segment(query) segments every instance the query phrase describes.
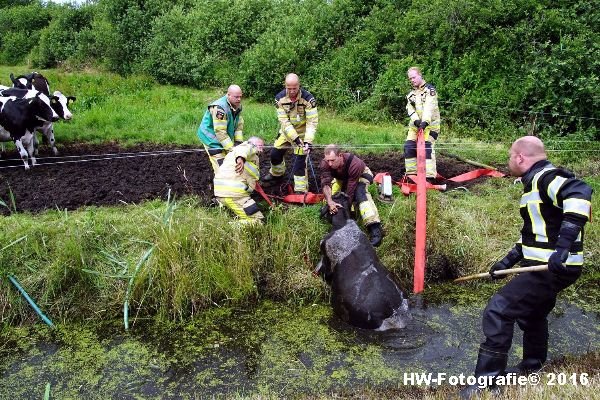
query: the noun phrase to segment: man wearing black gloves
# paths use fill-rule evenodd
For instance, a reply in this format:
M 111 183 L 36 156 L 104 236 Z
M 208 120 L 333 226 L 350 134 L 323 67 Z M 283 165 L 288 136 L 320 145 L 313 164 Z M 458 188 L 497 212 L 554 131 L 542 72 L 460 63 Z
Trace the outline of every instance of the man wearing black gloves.
M 558 293 L 575 282 L 581 274 L 583 255 L 584 224 L 590 219 L 592 189 L 568 171 L 555 167 L 547 159 L 543 143 L 537 137 L 527 136 L 515 141 L 510 149 L 509 170 L 512 175 L 520 177 L 525 189 L 520 202 L 520 212 L 523 222 L 520 240 L 503 259 L 493 265 L 489 273 L 496 279 L 502 277 L 493 275 L 497 271 L 510 268 L 519 262 L 521 266 L 548 264 L 548 271 L 522 273 L 511 280 L 492 297 L 483 314 L 482 326 L 486 339 L 480 346 L 475 375 L 493 377 L 511 372 L 521 374 L 539 370 L 547 359 L 548 345 L 548 327 L 547 316 L 554 307 Z M 515 321 L 523 331 L 523 360 L 515 366 L 507 369 L 507 354 L 511 346 Z M 468 398 L 482 390 L 475 386 L 469 386 L 460 393 L 463 398 Z
M 300 87 L 300 80 L 296 74 L 290 73 L 285 77 L 285 89 L 278 93 L 275 98 L 275 104 L 277 111 L 277 115 L 280 126 L 279 132 L 270 155 L 271 166 L 267 175 L 261 180 L 268 185 L 284 177 L 286 168 L 284 156 L 289 149 L 293 149 L 295 158 L 293 167 L 294 191 L 302 194 L 308 192 L 308 182 L 306 164 L 306 159 L 311 149 L 316 134 L 318 123 L 318 112 L 315 98 L 310 92 Z
M 428 180 L 434 180 L 437 176 L 435 153 L 434 144 L 438 137 L 441 125 L 437 94 L 435 87 L 425 81 L 418 67 L 410 67 L 407 72 L 408 78 L 413 88 L 406 97 L 407 101 L 406 109 L 410 120 L 408 132 L 404 147 L 405 167 L 407 175 L 416 175 L 417 171 L 417 133 L 419 129 L 423 129 L 424 134 L 426 157 L 426 174 Z

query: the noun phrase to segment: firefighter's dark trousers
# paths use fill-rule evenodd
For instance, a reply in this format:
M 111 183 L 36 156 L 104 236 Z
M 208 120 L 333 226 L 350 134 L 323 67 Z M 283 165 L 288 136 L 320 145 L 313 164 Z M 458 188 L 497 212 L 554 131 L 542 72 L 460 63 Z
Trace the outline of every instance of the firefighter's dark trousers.
M 482 328 L 486 338 L 480 347 L 500 353 L 507 353 L 511 346 L 515 321 L 523 331 L 523 344 L 524 358 L 530 356 L 537 358 L 542 362 L 546 361 L 548 345 L 548 327 L 547 316 L 554 307 L 558 293 L 576 281 L 581 273 L 580 267 L 568 267 L 573 270 L 567 275 L 558 276 L 548 271 L 523 273 L 513 278 L 492 297 L 483 314 Z

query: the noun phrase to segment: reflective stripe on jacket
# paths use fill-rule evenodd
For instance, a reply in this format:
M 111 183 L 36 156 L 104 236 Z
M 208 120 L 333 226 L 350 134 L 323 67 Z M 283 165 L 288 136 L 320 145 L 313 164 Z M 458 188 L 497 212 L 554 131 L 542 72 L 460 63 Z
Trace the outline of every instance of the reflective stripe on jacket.
M 210 148 L 220 148 L 228 150 L 234 146 L 234 141 L 239 141 L 243 140 L 242 134 L 243 124 L 243 120 L 241 116 L 242 107 L 235 111 L 233 111 L 227 100 L 227 96 L 225 95 L 208 106 L 197 132 L 198 136 L 203 143 Z M 220 109 L 223 115 L 220 119 Z
M 248 196 L 254 190 L 256 183 L 260 178 L 259 158 L 255 147 L 246 141 L 241 144 L 234 147 L 232 151 L 228 153 L 214 178 L 214 192 L 216 197 L 222 197 L 239 198 Z M 241 157 L 245 160 L 244 165 L 244 171 L 239 175 L 235 170 L 237 157 Z
M 524 223 L 521 233 L 520 242 L 525 260 L 535 261 L 536 263 L 547 262 L 550 256 L 554 252 L 562 222 L 566 219 L 582 227 L 581 233 L 571 247 L 569 256 L 566 263 L 570 265 L 583 265 L 583 226 L 591 217 L 591 197 L 592 191 L 590 187 L 567 171 L 557 168 L 545 159 L 535 164 L 523 177 L 524 191 L 520 203 L 520 213 Z

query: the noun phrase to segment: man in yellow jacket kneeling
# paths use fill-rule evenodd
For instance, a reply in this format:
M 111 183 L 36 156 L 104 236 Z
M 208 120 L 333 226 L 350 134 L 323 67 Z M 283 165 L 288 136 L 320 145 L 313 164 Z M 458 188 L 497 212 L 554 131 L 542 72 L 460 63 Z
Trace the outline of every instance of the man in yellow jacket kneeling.
M 260 177 L 259 160 L 259 153 L 263 152 L 264 141 L 258 137 L 250 137 L 248 140 L 236 146 L 226 156 L 221 166 L 216 173 L 214 180 L 214 193 L 216 198 L 221 204 L 226 206 L 232 210 L 239 218 L 243 223 L 261 222 L 264 218 L 257 205 L 250 195 L 254 190 L 256 184 Z

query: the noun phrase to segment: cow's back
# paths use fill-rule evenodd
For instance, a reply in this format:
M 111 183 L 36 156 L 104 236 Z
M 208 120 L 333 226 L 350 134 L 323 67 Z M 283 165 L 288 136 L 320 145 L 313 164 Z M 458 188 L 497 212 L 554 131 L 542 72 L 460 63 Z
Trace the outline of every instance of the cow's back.
M 325 249 L 331 261 L 333 272 L 333 276 L 331 281 L 333 305 L 337 315 L 343 320 L 355 326 L 371 329 L 379 328 L 383 321 L 394 313 L 398 308 L 402 306 L 403 296 L 400 290 L 391 277 L 390 273 L 382 264 L 367 237 L 353 220 L 348 220 L 345 226 L 331 232 L 325 239 Z

